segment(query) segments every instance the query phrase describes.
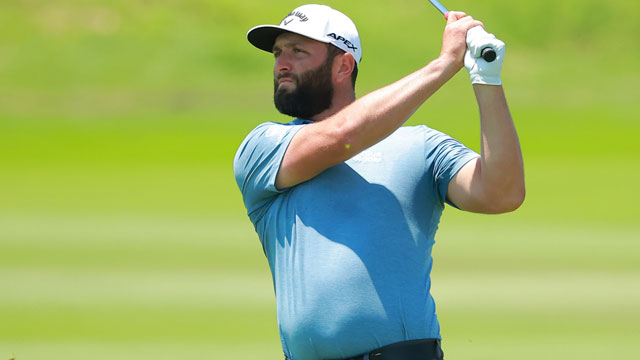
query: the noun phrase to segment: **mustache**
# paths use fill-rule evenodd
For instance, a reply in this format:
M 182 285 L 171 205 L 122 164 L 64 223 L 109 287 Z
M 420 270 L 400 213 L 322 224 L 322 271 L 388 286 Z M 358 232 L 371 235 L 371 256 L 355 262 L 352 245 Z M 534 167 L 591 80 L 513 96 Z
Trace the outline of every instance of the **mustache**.
M 298 82 L 298 78 L 297 75 L 294 74 L 289 72 L 290 73 L 285 73 L 278 75 L 274 78 L 274 81 L 277 82 L 281 79 L 284 78 L 289 78 L 295 81 L 296 82 Z

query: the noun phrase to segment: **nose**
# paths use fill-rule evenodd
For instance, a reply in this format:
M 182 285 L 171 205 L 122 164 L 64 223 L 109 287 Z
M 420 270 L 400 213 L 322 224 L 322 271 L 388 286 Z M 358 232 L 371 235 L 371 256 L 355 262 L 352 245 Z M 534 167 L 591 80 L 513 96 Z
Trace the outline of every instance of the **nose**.
M 286 51 L 282 51 L 276 58 L 274 66 L 274 72 L 276 75 L 289 72 L 292 70 L 291 61 L 290 57 L 287 53 Z

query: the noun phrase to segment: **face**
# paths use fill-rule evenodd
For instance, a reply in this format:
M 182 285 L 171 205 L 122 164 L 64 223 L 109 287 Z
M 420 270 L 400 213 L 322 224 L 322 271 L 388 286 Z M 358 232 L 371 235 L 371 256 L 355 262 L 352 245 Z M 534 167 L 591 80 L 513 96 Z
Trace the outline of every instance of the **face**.
M 273 52 L 276 59 L 274 69 L 274 103 L 277 109 L 283 114 L 302 119 L 309 119 L 331 107 L 331 103 L 333 95 L 332 72 L 332 59 L 328 59 L 326 44 L 292 33 L 285 33 L 277 37 Z

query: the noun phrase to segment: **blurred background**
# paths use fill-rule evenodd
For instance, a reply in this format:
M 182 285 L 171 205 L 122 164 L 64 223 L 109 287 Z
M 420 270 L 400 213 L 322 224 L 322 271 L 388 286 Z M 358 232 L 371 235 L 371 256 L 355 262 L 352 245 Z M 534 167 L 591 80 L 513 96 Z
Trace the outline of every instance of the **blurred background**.
M 3 0 L 0 4 L 0 359 L 281 359 L 271 278 L 259 241 L 247 217 L 232 173 L 232 158 L 243 137 L 260 122 L 289 120 L 276 112 L 271 102 L 273 56 L 255 49 L 245 40 L 246 31 L 254 25 L 278 22 L 301 1 L 264 2 L 241 0 Z M 640 359 L 640 238 L 639 207 L 640 70 L 640 2 L 623 0 L 539 1 L 525 2 L 448 0 L 447 8 L 467 11 L 508 44 L 503 80 L 524 151 L 528 197 L 519 211 L 498 217 L 468 214 L 446 208 L 434 250 L 433 289 L 448 359 Z M 427 1 L 324 1 L 349 15 L 359 27 L 364 53 L 356 91 L 361 96 L 418 69 L 439 54 L 444 19 Z M 416 113 L 408 124 L 425 124 L 448 133 L 479 151 L 479 113 L 464 69 Z

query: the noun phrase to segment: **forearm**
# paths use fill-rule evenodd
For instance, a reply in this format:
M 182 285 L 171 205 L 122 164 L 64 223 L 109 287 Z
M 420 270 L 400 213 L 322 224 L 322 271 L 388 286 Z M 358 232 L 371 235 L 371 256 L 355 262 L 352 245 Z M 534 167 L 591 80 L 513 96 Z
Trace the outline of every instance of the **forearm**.
M 517 208 L 523 201 L 525 192 L 523 162 L 518 136 L 509 111 L 502 86 L 478 85 L 473 85 L 480 112 L 481 124 L 481 157 L 480 161 L 481 173 L 481 181 L 484 195 L 492 200 L 499 206 L 511 210 Z
M 426 66 L 394 83 L 368 94 L 357 100 L 329 119 L 336 127 L 340 134 L 341 148 L 348 149 L 343 156 L 347 158 L 373 145 L 392 133 L 405 122 L 418 108 L 459 70 L 460 66 L 449 60 L 441 57 L 431 62 Z

